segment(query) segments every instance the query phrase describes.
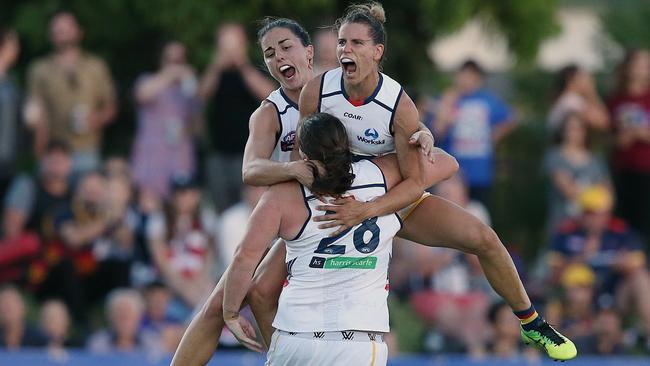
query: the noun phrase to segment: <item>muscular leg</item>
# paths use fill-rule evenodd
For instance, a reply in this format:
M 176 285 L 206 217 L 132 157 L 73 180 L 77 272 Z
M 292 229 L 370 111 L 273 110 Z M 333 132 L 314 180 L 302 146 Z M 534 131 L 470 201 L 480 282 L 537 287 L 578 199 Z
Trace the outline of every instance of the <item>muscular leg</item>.
M 531 304 L 511 258 L 495 232 L 459 206 L 438 196 L 431 196 L 422 201 L 408 218 L 398 236 L 427 246 L 440 246 L 452 248 L 468 253 L 477 255 L 486 277 L 494 289 L 510 306 L 515 312 L 530 308 Z
M 209 361 L 216 349 L 224 325 L 222 304 L 225 278 L 229 270 L 227 269 L 208 299 L 192 320 L 184 334 L 172 360 L 171 366 L 205 365 Z M 248 294 L 247 299 L 252 309 L 266 343 L 269 344 L 273 330 L 271 325 L 277 306 L 277 300 L 281 291 L 283 281 L 286 277 L 286 271 L 284 263 L 284 257 L 286 248 L 284 242 L 280 241 L 274 245 L 258 267 L 255 274 L 253 284 Z
M 247 298 L 261 332 L 266 345 L 270 344 L 271 337 L 274 331 L 272 324 L 274 318 L 277 310 L 279 296 L 282 290 L 283 283 L 287 276 L 287 271 L 285 263 L 286 247 L 284 240 L 279 240 L 271 249 L 260 264 L 257 269 L 253 279 L 254 285 L 248 293 Z

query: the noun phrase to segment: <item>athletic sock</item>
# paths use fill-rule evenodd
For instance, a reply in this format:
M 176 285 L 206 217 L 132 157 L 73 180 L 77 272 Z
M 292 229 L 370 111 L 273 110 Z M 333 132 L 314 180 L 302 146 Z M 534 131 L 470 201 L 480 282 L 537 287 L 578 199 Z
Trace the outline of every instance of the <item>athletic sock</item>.
M 542 319 L 536 311 L 534 306 L 532 304 L 531 307 L 525 310 L 519 311 L 514 311 L 514 313 L 519 319 L 524 330 L 529 330 L 538 326 L 542 324 Z

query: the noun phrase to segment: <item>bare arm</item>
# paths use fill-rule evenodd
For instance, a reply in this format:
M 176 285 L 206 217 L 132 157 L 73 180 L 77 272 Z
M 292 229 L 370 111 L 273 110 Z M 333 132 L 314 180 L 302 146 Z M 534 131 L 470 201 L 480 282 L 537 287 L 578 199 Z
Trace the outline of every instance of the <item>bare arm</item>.
M 200 81 L 199 86 L 198 92 L 200 97 L 203 102 L 207 101 L 213 94 L 218 87 L 221 77 L 222 70 L 220 65 L 217 63 L 212 63 L 208 68 L 203 75 Z
M 309 186 L 313 180 L 313 176 L 311 170 L 307 164 L 301 160 L 290 162 L 279 162 L 270 160 L 276 143 L 276 136 L 280 131 L 278 116 L 275 106 L 270 102 L 265 102 L 254 112 L 249 121 L 249 137 L 245 147 L 242 174 L 244 183 L 253 186 L 265 186 L 296 179 L 302 183 Z
M 504 138 L 508 135 L 516 128 L 517 124 L 513 119 L 508 121 L 500 124 L 493 129 L 492 136 L 492 140 L 495 145 L 497 144 Z
M 136 87 L 135 96 L 138 103 L 145 104 L 150 102 L 161 92 L 178 79 L 177 73 L 169 69 L 161 70 L 161 71 L 154 76 L 143 81 Z
M 272 80 L 267 77 L 260 71 L 250 64 L 247 63 L 242 65 L 239 69 L 246 85 L 249 89 L 259 100 L 263 100 L 270 93 L 276 88 L 276 84 Z
M 61 235 L 64 242 L 68 245 L 74 248 L 79 248 L 88 244 L 102 235 L 107 227 L 106 221 L 99 219 L 89 223 L 85 223 L 82 225 L 72 221 L 69 221 L 63 224 L 61 230 Z
M 455 116 L 454 117 L 455 108 L 458 98 L 458 92 L 452 89 L 450 89 L 444 93 L 438 105 L 435 109 L 435 118 L 434 131 L 438 137 L 442 137 L 446 136 L 447 132 L 454 122 Z
M 367 211 L 363 220 L 372 217 L 384 215 L 395 212 L 403 208 L 416 201 L 421 195 L 423 190 L 427 188 L 420 164 L 421 160 L 418 155 L 418 151 L 416 147 L 409 144 L 409 139 L 412 134 L 417 131 L 419 120 L 417 110 L 409 96 L 404 92 L 397 107 L 394 125 L 394 138 L 400 172 L 404 180 L 398 184 L 386 194 L 367 204 Z

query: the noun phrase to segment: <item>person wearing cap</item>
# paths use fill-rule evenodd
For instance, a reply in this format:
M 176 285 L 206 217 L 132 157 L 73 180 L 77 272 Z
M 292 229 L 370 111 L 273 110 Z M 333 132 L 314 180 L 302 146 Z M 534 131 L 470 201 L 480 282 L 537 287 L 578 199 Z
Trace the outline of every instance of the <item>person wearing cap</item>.
M 147 244 L 160 279 L 171 289 L 176 298 L 180 299 L 186 306 L 188 311 L 202 301 L 210 292 L 214 284 L 212 277 L 214 261 L 214 240 L 217 222 L 215 212 L 205 207 L 201 207 L 201 194 L 200 183 L 195 175 L 172 175 L 169 185 L 172 191 L 169 202 L 163 210 L 151 215 L 146 225 L 145 232 Z
M 609 304 L 616 306 L 621 313 L 626 314 L 632 309 L 637 309 L 647 337 L 650 337 L 650 276 L 646 267 L 646 257 L 639 238 L 635 232 L 622 220 L 612 216 L 613 198 L 609 190 L 602 186 L 594 186 L 584 190 L 578 197 L 578 203 L 581 213 L 577 219 L 569 220 L 561 224 L 552 241 L 550 249 L 549 264 L 551 271 L 551 279 L 562 284 L 589 283 L 590 279 L 584 270 L 575 268 L 576 263 L 586 265 L 593 271 L 595 290 L 603 307 Z

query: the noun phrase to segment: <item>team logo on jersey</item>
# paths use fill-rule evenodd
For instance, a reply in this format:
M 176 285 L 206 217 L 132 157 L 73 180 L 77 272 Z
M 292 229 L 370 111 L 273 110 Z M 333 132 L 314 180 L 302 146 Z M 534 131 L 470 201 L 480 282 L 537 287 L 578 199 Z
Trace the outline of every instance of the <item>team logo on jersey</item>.
M 386 139 L 379 140 L 379 133 L 376 129 L 372 128 L 371 128 L 364 130 L 364 136 L 361 136 L 357 135 L 357 139 L 362 142 L 373 145 L 381 145 L 386 143 Z
M 280 145 L 281 151 L 285 152 L 289 151 L 293 151 L 295 140 L 295 131 L 291 131 L 283 137 L 281 141 L 280 140 Z

